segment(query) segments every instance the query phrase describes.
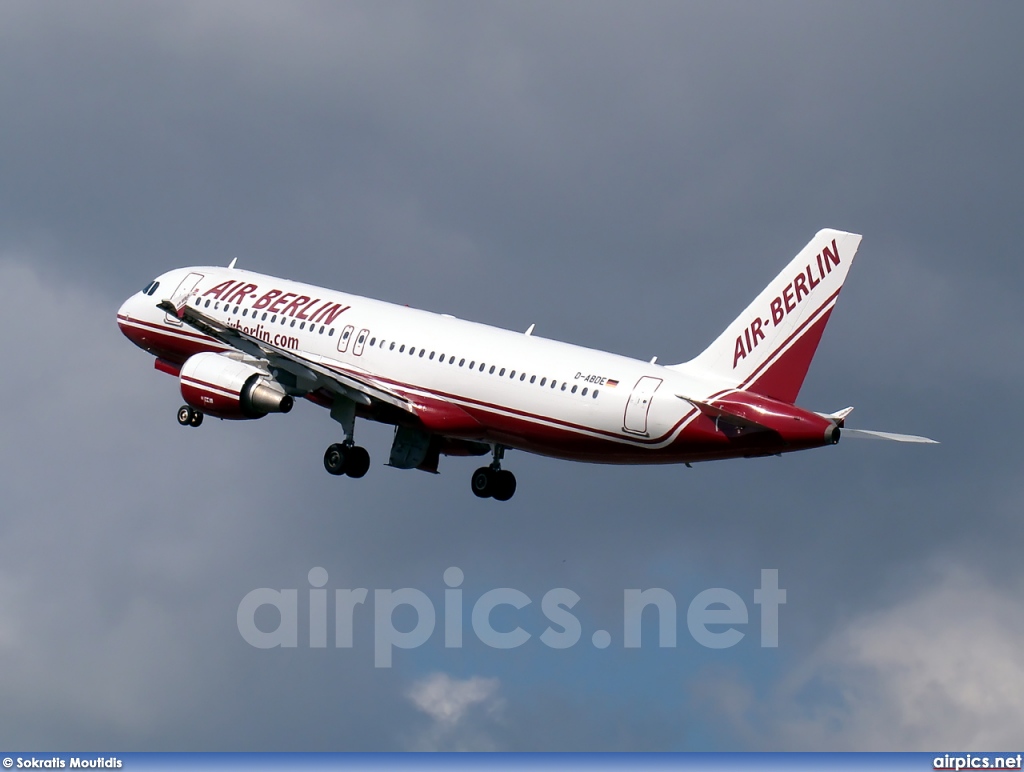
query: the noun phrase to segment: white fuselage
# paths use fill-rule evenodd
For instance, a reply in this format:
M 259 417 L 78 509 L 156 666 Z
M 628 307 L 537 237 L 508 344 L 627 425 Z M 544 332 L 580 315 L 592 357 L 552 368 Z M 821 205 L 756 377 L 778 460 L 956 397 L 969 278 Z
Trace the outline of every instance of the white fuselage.
M 725 393 L 734 385 L 703 373 L 690 373 L 605 352 L 243 270 L 194 266 L 159 276 L 160 288 L 149 295 L 139 293 L 128 300 L 119 312 L 119 324 L 134 341 L 162 359 L 179 363 L 197 351 L 223 351 L 229 348 L 188 328 L 155 306 L 182 285 L 189 293 L 187 302 L 221 323 L 330 367 L 370 377 L 415 402 L 439 400 L 459 406 L 480 423 L 480 432 L 461 427 L 454 435 L 574 459 L 615 462 L 687 460 L 689 454 L 667 453 L 659 457 L 700 414 L 677 394 L 704 399 Z

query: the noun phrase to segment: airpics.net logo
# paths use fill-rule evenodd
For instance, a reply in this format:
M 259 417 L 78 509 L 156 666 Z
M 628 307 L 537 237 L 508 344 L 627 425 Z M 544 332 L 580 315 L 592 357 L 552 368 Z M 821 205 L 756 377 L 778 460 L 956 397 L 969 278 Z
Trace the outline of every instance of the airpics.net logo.
M 473 635 L 483 644 L 494 649 L 516 649 L 536 638 L 550 649 L 568 649 L 583 641 L 582 623 L 572 612 L 582 597 L 564 586 L 546 591 L 539 604 L 547 626 L 537 634 L 526 631 L 514 615 L 535 602 L 525 592 L 509 587 L 491 589 L 470 602 L 463 592 L 464 572 L 454 565 L 443 572 L 444 592 L 441 613 L 445 648 L 462 649 L 467 609 Z M 428 643 L 438 627 L 438 611 L 429 595 L 418 589 L 408 587 L 399 589 L 375 589 L 372 594 L 374 666 L 380 668 L 391 667 L 395 649 L 413 649 Z M 237 629 L 244 640 L 256 649 L 295 648 L 300 644 L 300 590 L 259 588 L 247 593 L 237 608 Z M 368 604 L 371 592 L 365 588 L 333 590 L 333 604 L 329 604 L 328 572 L 319 566 L 308 571 L 308 605 L 301 611 L 308 620 L 308 635 L 302 642 L 312 649 L 329 647 L 329 605 L 333 605 L 333 647 L 350 650 L 354 645 L 357 608 Z M 747 634 L 744 629 L 750 622 L 750 609 L 741 594 L 718 586 L 698 592 L 687 605 L 685 617 L 687 632 L 697 644 L 714 650 L 735 647 Z M 662 588 L 624 589 L 621 646 L 626 649 L 641 648 L 644 611 L 650 606 L 657 617 L 658 647 L 676 648 L 678 605 L 672 593 Z M 777 648 L 779 637 L 779 607 L 786 603 L 786 591 L 778 586 L 778 569 L 762 569 L 760 587 L 752 591 L 752 601 L 759 609 L 760 647 Z M 590 635 L 590 642 L 596 649 L 606 649 L 615 641 L 611 632 L 599 628 Z M 405 619 L 416 616 L 410 630 L 395 625 L 396 612 Z M 257 624 L 257 615 L 263 620 L 277 616 L 273 629 Z M 493 617 L 501 617 L 502 624 L 495 626 Z

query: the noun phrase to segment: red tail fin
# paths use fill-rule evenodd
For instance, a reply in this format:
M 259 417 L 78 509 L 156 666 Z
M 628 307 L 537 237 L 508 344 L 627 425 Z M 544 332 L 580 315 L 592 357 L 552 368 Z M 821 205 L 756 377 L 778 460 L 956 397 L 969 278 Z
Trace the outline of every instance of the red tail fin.
M 739 388 L 791 403 L 795 401 L 861 240 L 860 235 L 833 230 L 821 230 L 810 242 L 757 297 L 733 323 L 700 356 L 676 368 L 699 368 L 735 382 Z

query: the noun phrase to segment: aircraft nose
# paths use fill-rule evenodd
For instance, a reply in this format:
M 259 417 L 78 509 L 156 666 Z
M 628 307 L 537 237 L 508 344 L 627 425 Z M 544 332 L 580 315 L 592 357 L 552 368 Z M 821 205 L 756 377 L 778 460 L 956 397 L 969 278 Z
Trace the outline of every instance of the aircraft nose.
M 130 340 L 136 342 L 132 320 L 139 315 L 133 311 L 137 307 L 138 297 L 134 295 L 125 300 L 117 312 L 117 324 L 122 333 Z
M 117 312 L 117 318 L 119 326 L 123 327 L 123 322 L 130 319 L 130 313 L 132 302 L 132 297 L 123 302 Z

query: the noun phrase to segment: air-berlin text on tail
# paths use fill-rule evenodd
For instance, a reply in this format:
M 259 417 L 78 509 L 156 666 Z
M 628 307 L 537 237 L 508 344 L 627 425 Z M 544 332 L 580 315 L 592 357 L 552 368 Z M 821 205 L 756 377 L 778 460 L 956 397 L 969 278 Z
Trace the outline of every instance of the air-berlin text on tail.
M 764 327 L 773 326 L 777 327 L 821 282 L 841 262 L 836 240 L 832 239 L 831 247 L 827 246 L 816 257 L 815 261 L 811 262 L 784 287 L 781 294 L 773 298 L 769 304 L 769 313 L 763 319 L 759 316 L 751 321 L 736 339 L 734 354 L 733 368 L 759 345 L 760 341 L 765 339 Z
M 230 280 L 221 283 L 203 293 L 202 297 L 210 297 L 227 304 L 247 305 L 247 300 L 254 300 L 250 306 L 253 311 L 262 310 L 269 314 L 291 317 L 301 320 L 328 325 L 332 324 L 339 315 L 351 307 L 340 303 L 276 289 L 272 289 L 260 294 L 258 285 L 242 281 Z

